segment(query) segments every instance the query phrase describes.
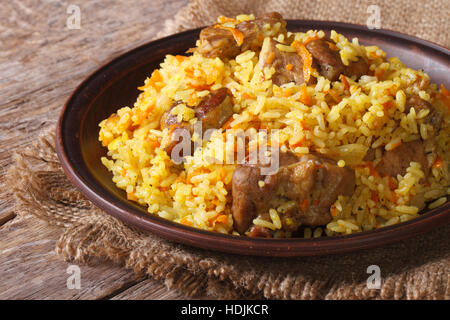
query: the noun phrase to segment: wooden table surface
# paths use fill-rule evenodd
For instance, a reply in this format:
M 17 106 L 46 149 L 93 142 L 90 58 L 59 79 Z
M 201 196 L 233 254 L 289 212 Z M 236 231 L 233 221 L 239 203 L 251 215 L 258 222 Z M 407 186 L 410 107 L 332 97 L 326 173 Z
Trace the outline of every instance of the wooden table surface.
M 41 130 L 55 123 L 61 108 L 68 96 L 84 78 L 101 65 L 129 50 L 153 39 L 162 28 L 165 20 L 171 17 L 180 9 L 187 4 L 187 0 L 108 0 L 96 1 L 80 0 L 74 1 L 42 0 L 13 0 L 2 2 L 0 13 L 0 250 L 0 299 L 177 299 L 186 298 L 175 291 L 167 290 L 162 282 L 136 277 L 133 272 L 111 263 L 100 263 L 90 266 L 81 266 L 81 289 L 68 289 L 67 284 L 69 263 L 63 261 L 55 252 L 55 244 L 60 231 L 32 217 L 15 217 L 12 198 L 5 186 L 5 175 L 12 162 L 12 154 L 16 148 L 29 145 Z M 72 3 L 80 7 L 80 29 L 69 29 L 67 25 L 68 19 L 70 24 L 73 12 L 68 9 Z

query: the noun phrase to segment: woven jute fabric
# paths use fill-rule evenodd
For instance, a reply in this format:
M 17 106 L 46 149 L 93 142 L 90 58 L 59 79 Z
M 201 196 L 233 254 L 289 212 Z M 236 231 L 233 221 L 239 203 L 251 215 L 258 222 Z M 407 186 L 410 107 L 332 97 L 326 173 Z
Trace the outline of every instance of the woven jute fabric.
M 443 226 L 429 233 L 401 242 L 374 249 L 346 254 L 326 256 L 282 259 L 240 256 L 203 250 L 174 243 L 135 229 L 101 211 L 76 190 L 64 174 L 55 152 L 53 128 L 42 133 L 32 147 L 16 150 L 15 162 L 8 172 L 8 185 L 15 197 L 17 215 L 33 215 L 61 228 L 61 234 L 56 249 L 65 259 L 82 263 L 109 259 L 139 273 L 164 281 L 169 288 L 175 288 L 190 296 L 208 296 L 212 298 L 231 299 L 245 298 L 294 299 L 450 299 L 450 243 L 449 238 L 450 226 Z M 209 23 L 220 14 L 231 16 L 243 12 L 253 12 L 257 14 L 263 11 L 278 10 L 288 18 L 329 19 L 364 24 L 368 2 L 338 1 L 209 1 L 193 1 L 170 21 L 166 23 L 161 35 L 175 32 Z M 448 5 L 443 9 L 443 1 L 429 1 L 415 6 L 409 1 L 377 1 L 381 9 L 382 26 L 416 35 L 448 46 Z M 381 287 L 377 289 L 368 289 L 368 266 L 377 265 L 381 273 Z
M 258 14 L 270 11 L 278 11 L 287 19 L 323 20 L 344 22 L 362 25 L 373 24 L 373 19 L 379 11 L 380 22 L 379 26 L 383 29 L 388 29 L 412 35 L 435 42 L 448 48 L 450 47 L 450 36 L 448 31 L 450 27 L 450 1 L 444 0 L 428 0 L 424 1 L 412 0 L 321 0 L 308 1 L 304 0 L 195 0 L 190 2 L 188 6 L 181 10 L 174 18 L 167 21 L 159 36 L 166 35 L 214 23 L 219 15 L 223 15 L 232 17 L 242 13 L 251 13 Z

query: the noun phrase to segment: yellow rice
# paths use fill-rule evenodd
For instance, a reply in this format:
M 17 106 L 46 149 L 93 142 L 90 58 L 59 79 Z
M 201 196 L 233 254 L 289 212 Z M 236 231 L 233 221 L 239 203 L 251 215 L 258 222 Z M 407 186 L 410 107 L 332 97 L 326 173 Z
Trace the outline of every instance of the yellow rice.
M 233 229 L 233 219 L 231 213 L 231 178 L 236 165 L 227 163 L 222 143 L 224 136 L 219 130 L 213 134 L 210 141 L 203 141 L 203 154 L 198 148 L 180 170 L 160 146 L 168 140 L 168 130 L 160 128 L 160 116 L 169 109 L 174 99 L 186 102 L 171 111 L 185 121 L 195 121 L 193 109 L 187 106 L 196 104 L 211 91 L 223 87 L 229 88 L 233 95 L 234 113 L 230 130 L 250 129 L 256 121 L 265 129 L 279 129 L 279 140 L 282 152 L 290 151 L 300 155 L 315 151 L 334 158 L 340 167 L 348 166 L 356 171 L 356 189 L 351 197 L 340 196 L 330 210 L 333 220 L 323 228 L 304 228 L 304 237 L 319 237 L 323 235 L 348 234 L 391 225 L 412 219 L 419 215 L 418 208 L 410 203 L 411 198 L 420 194 L 427 201 L 435 200 L 428 207 L 433 208 L 446 203 L 449 190 L 449 106 L 442 101 L 439 88 L 430 82 L 429 76 L 422 71 L 408 68 L 396 57 L 387 59 L 384 51 L 376 46 L 361 46 L 356 38 L 349 40 L 332 30 L 331 38 L 339 49 L 344 65 L 360 54 L 368 58 L 373 76 L 364 76 L 357 82 L 347 77 L 350 87 L 347 93 L 342 81 L 331 82 L 320 75 L 316 84 L 307 87 L 291 83 L 278 87 L 269 79 L 261 81 L 263 72 L 269 78 L 273 70 L 260 70 L 256 52 L 247 51 L 228 61 L 222 61 L 218 58 L 206 58 L 196 53 L 186 57 L 167 55 L 158 70 L 139 88 L 142 92 L 133 106 L 125 106 L 100 123 L 99 139 L 108 150 L 107 156 L 100 160 L 112 173 L 114 183 L 126 192 L 129 199 L 147 207 L 149 214 L 205 230 L 238 235 Z M 429 125 L 423 121 L 426 111 L 404 113 L 406 95 L 415 94 L 428 101 L 445 116 L 439 135 L 437 152 L 444 165 L 433 169 L 427 185 L 423 183 L 424 174 L 418 163 L 412 162 L 405 175 L 392 178 L 399 186 L 392 191 L 387 177 L 377 175 L 361 162 L 368 149 L 382 146 L 389 151 L 399 143 L 428 137 Z M 289 232 L 283 232 L 280 217 L 284 209 L 280 206 L 269 211 L 271 222 L 257 218 L 253 222 L 275 231 L 275 237 L 291 236 Z M 305 33 L 294 33 L 295 38 L 301 42 L 313 36 L 324 37 L 324 31 L 311 30 Z M 342 99 L 330 104 L 325 101 L 331 90 Z M 308 107 L 302 99 L 304 89 L 313 100 L 313 104 Z M 402 129 L 390 132 L 395 123 L 391 120 L 398 120 Z M 240 15 L 238 21 L 251 20 L 254 16 Z M 220 159 L 222 163 L 210 163 L 212 158 Z M 374 164 L 380 160 L 381 154 L 377 152 Z M 288 50 L 289 46 L 280 45 L 280 50 Z M 383 108 L 389 101 L 393 107 Z

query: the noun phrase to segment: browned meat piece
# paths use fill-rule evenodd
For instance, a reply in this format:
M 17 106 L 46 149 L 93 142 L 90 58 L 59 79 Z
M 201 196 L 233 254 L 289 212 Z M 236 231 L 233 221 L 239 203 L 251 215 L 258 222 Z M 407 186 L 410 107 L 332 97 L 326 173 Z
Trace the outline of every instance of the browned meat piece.
M 251 237 L 271 238 L 272 238 L 272 234 L 269 229 L 264 227 L 258 226 L 252 226 L 249 232 L 248 236 Z
M 293 82 L 297 84 L 301 84 L 304 83 L 303 65 L 303 61 L 300 55 L 295 52 L 288 52 L 279 50 L 276 46 L 278 42 L 272 39 L 269 39 L 264 43 L 260 53 L 259 60 L 262 69 L 269 67 L 273 67 L 275 71 L 271 78 L 273 83 L 279 86 L 286 83 Z M 308 84 L 313 83 L 314 79 L 312 76 Z
M 191 134 L 193 127 L 188 123 L 183 121 L 179 122 L 176 115 L 171 114 L 172 109 L 183 102 L 181 100 L 175 101 L 167 111 L 163 113 L 161 117 L 160 122 L 161 129 L 169 128 L 169 133 L 170 131 L 171 137 L 169 142 L 164 149 L 168 155 L 171 155 L 173 149 L 180 141 L 176 136 L 174 131 L 177 129 L 186 130 Z
M 268 210 L 270 205 L 268 200 L 274 195 L 277 189 L 278 181 L 278 175 L 276 174 L 266 176 L 262 175 L 259 166 L 251 166 L 241 165 L 235 171 L 232 180 L 232 197 L 233 195 L 232 211 L 235 228 L 241 233 L 245 232 L 253 219 L 260 213 Z M 294 163 L 298 160 L 296 156 L 292 154 L 280 153 L 279 164 L 281 166 L 288 165 Z M 261 179 L 265 184 L 261 188 L 258 183 Z
M 226 58 L 230 59 L 234 57 L 239 54 L 241 50 L 236 41 L 231 31 L 227 29 L 217 28 L 213 26 L 210 26 L 203 29 L 200 33 L 200 43 L 197 49 L 198 52 L 204 56 L 209 58 L 213 58 L 218 57 L 222 59 Z
M 327 224 L 331 219 L 330 207 L 337 199 L 338 195 L 352 195 L 355 184 L 355 176 L 353 170 L 346 168 L 342 168 L 337 166 L 334 160 L 329 159 L 313 155 L 305 155 L 300 158 L 298 162 L 293 165 L 280 168 L 282 178 L 279 186 L 284 188 L 283 193 L 290 199 L 295 200 L 308 208 L 296 217 L 302 225 L 309 225 L 314 226 Z
M 277 12 L 269 12 L 257 17 L 255 20 L 245 21 L 237 25 L 236 29 L 242 32 L 244 36 L 244 41 L 241 47 L 241 53 L 247 50 L 258 51 L 261 49 L 264 39 L 263 32 L 261 31 L 267 23 L 272 27 L 277 23 L 280 23 L 280 29 L 272 33 L 264 34 L 267 36 L 273 37 L 282 34 L 286 35 L 286 22 L 281 15 Z
M 375 160 L 376 156 L 376 149 L 369 148 L 367 152 L 363 159 L 363 161 L 369 161 L 371 162 Z
M 234 228 L 240 233 L 244 233 L 248 228 L 253 220 L 258 214 L 258 213 L 269 209 L 269 204 L 267 200 L 275 193 L 277 185 L 277 179 L 276 175 L 272 175 L 264 177 L 260 172 L 260 167 L 240 166 L 234 172 L 232 180 L 232 194 L 233 198 L 232 207 L 232 213 L 234 221 Z M 266 184 L 262 187 L 259 187 L 258 183 L 261 179 Z
M 369 73 L 369 65 L 367 61 L 363 58 L 361 57 L 360 56 L 358 61 L 350 61 L 349 66 L 347 66 L 345 71 L 344 74 L 349 77 L 356 76 L 356 80 L 358 80 L 361 76 L 366 75 Z
M 426 109 L 430 110 L 430 111 L 426 118 L 426 122 L 432 125 L 436 129 L 434 130 L 439 130 L 441 126 L 442 122 L 442 114 L 427 101 L 422 99 L 416 95 L 412 95 L 407 101 L 405 107 L 405 112 L 409 114 L 410 108 L 414 108 L 417 114 L 421 110 Z
M 232 186 L 232 194 L 233 198 L 232 209 L 235 229 L 242 234 L 246 231 L 255 217 L 268 211 L 275 196 L 295 201 L 299 205 L 287 213 L 282 219 L 287 217 L 293 220 L 291 226 L 283 225 L 284 230 L 294 231 L 301 225 L 309 225 L 314 226 L 327 224 L 331 219 L 330 207 L 336 200 L 339 195 L 351 195 L 355 185 L 355 175 L 352 169 L 338 167 L 333 160 L 314 155 L 306 155 L 299 158 L 290 153 L 280 153 L 280 169 L 273 175 L 261 175 L 260 166 L 241 166 L 236 169 L 233 175 Z M 260 187 L 258 181 L 264 181 L 264 185 Z
M 389 176 L 406 175 L 406 169 L 410 166 L 410 162 L 417 162 L 421 164 L 422 171 L 425 173 L 425 177 L 429 177 L 428 176 L 430 169 L 427 160 L 423 143 L 421 140 L 417 140 L 409 142 L 403 143 L 398 147 L 392 150 L 385 152 L 381 160 L 377 166 L 376 165 L 376 169 L 380 174 Z
M 160 124 L 162 129 L 166 128 L 170 128 L 172 125 L 179 124 L 178 120 L 176 115 L 171 114 L 172 109 L 176 106 L 183 103 L 181 100 L 180 100 L 173 102 L 173 103 L 167 111 L 163 113 L 162 117 L 161 115 Z
M 311 54 L 319 66 L 319 73 L 326 78 L 331 81 L 336 81 L 339 77 L 339 75 L 345 72 L 346 68 L 341 59 L 338 51 L 331 49 L 329 44 L 326 40 L 322 39 L 314 40 L 307 43 L 306 46 L 307 49 Z
M 227 28 L 220 27 L 220 25 L 211 26 L 204 29 L 200 32 L 200 42 L 197 51 L 204 56 L 211 58 L 218 57 L 222 59 L 226 58 L 230 59 L 247 50 L 251 50 L 258 51 L 261 47 L 265 36 L 273 37 L 282 34 L 286 34 L 286 23 L 280 14 L 276 12 L 262 14 L 254 20 L 242 22 L 235 26 L 236 32 L 242 33 L 243 39 L 242 44 L 238 44 L 233 34 L 233 31 Z M 263 30 L 265 24 L 269 24 L 272 28 L 276 23 L 280 23 L 280 28 L 273 32 Z
M 202 129 L 203 133 L 209 129 L 216 128 L 220 128 L 233 114 L 233 106 L 232 102 L 231 95 L 227 88 L 222 88 L 210 93 L 195 109 L 195 114 L 198 120 L 202 121 Z
M 230 93 L 227 88 L 222 88 L 212 92 L 201 101 L 199 105 L 195 109 L 195 116 L 202 124 L 202 135 L 207 129 L 219 128 L 233 115 L 233 106 Z M 173 147 L 181 141 L 175 135 L 175 129 L 180 129 L 187 130 L 191 137 L 194 131 L 194 125 L 187 122 L 179 122 L 176 115 L 171 114 L 171 110 L 178 104 L 182 103 L 182 101 L 175 101 L 169 109 L 162 116 L 160 120 L 161 129 L 170 128 L 171 139 L 164 149 L 168 154 L 171 154 Z

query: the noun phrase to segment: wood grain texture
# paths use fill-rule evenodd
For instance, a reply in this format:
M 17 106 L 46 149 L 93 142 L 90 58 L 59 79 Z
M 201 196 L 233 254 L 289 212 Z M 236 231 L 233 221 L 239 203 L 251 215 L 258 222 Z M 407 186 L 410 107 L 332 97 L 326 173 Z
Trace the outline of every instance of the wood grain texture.
M 138 284 L 139 297 L 154 299 L 171 299 L 183 297 L 176 292 L 167 290 L 162 283 L 136 276 L 134 272 L 109 262 L 101 261 L 93 262 L 88 265 L 79 265 L 81 282 L 80 289 L 68 289 L 67 280 L 70 276 L 66 269 L 71 265 L 76 265 L 76 263 L 63 261 L 55 252 L 55 243 L 61 231 L 40 221 L 33 217 L 17 217 L 4 225 L 0 230 L 0 272 L 2 276 L 0 282 L 0 299 L 99 299 L 112 297 L 119 291 L 122 298 L 137 297 L 133 288 Z
M 14 217 L 13 200 L 5 186 L 5 175 L 12 162 L 12 154 L 16 148 L 30 145 L 40 131 L 56 122 L 60 110 L 69 95 L 84 78 L 100 66 L 124 52 L 152 40 L 162 28 L 165 20 L 172 17 L 177 11 L 187 4 L 187 0 L 137 0 L 132 2 L 107 0 L 97 1 L 79 0 L 75 2 L 80 8 L 81 22 L 79 31 L 67 29 L 68 7 L 73 1 L 39 0 L 13 0 L 2 2 L 0 13 L 0 275 L 0 299 L 93 299 L 110 298 L 121 292 L 121 299 L 136 298 L 132 287 L 139 283 L 139 297 L 151 299 L 168 299 L 183 298 L 178 293 L 167 290 L 163 284 L 149 279 L 136 278 L 132 272 L 111 263 L 104 263 L 81 267 L 82 282 L 80 290 L 67 290 L 67 267 L 70 263 L 62 261 L 55 253 L 54 248 L 60 231 L 34 219 Z

